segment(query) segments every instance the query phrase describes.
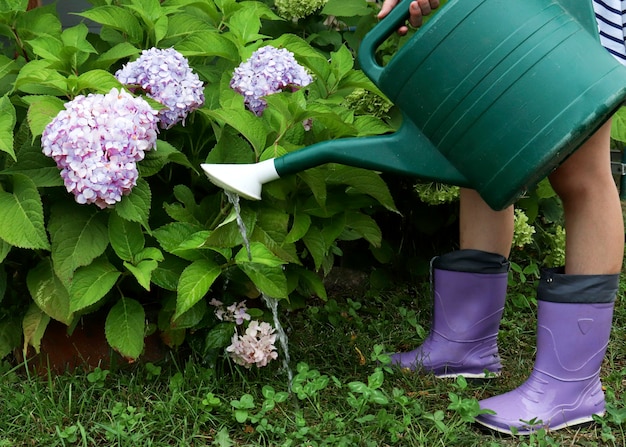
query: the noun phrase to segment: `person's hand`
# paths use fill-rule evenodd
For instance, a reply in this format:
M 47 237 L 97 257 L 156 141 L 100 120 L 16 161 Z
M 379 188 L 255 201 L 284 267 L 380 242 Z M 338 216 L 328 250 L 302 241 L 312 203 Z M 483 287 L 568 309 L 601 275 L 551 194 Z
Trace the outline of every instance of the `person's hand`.
M 423 17 L 430 14 L 432 10 L 438 8 L 440 4 L 440 0 L 415 0 L 410 3 L 409 10 L 410 15 L 409 20 L 409 25 L 416 28 L 421 26 L 423 21 Z M 385 0 L 378 14 L 378 18 L 381 19 L 387 15 L 397 5 L 400 0 Z M 405 35 L 408 31 L 408 26 L 401 26 L 398 30 L 398 34 Z

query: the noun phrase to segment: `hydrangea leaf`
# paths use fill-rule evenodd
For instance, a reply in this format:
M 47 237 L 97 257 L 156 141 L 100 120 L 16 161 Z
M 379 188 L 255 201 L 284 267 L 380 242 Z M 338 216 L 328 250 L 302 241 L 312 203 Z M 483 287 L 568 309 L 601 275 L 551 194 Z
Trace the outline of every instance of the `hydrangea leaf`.
M 104 70 L 90 70 L 80 75 L 78 78 L 77 90 L 83 92 L 91 92 L 108 93 L 113 88 L 121 88 L 120 82 L 110 73 Z
M 367 6 L 367 3 L 360 0 L 328 0 L 328 1 L 322 10 L 322 14 L 340 17 L 365 16 L 372 14 L 372 9 Z
M 29 345 L 33 347 L 36 353 L 40 352 L 41 341 L 50 320 L 50 317 L 41 310 L 35 303 L 31 303 L 22 321 L 22 328 L 24 339 L 23 352 L 26 353 Z
M 311 216 L 304 212 L 296 210 L 293 215 L 293 221 L 284 242 L 293 243 L 301 239 L 307 232 L 311 225 Z
M 189 263 L 180 258 L 165 254 L 164 259 L 152 273 L 151 281 L 157 286 L 169 291 L 176 291 L 177 289 L 179 278 L 183 271 Z
M 112 5 L 105 5 L 86 10 L 86 11 L 76 14 L 98 23 L 119 31 L 127 35 L 130 42 L 134 44 L 140 44 L 143 37 L 143 33 L 141 25 L 136 17 L 130 12 L 120 7 Z
M 70 297 L 67 289 L 55 273 L 50 258 L 45 258 L 35 267 L 29 270 L 27 277 L 27 287 L 34 301 L 40 309 L 52 318 L 67 325 L 70 324 L 73 316 L 70 310 Z
M 313 259 L 316 271 L 320 269 L 327 251 L 326 245 L 322 234 L 319 228 L 312 225 L 302 239 L 302 240 Z
M 1 239 L 0 240 L 0 263 L 2 263 L 6 258 L 10 251 L 12 246 L 5 241 Z M 6 285 L 3 285 L 0 289 L 1 290 L 3 290 Z M 4 293 L 0 294 L 0 300 L 3 295 L 3 294 Z M 4 275 L 4 271 L 2 271 L 3 273 Z
M 261 292 L 269 296 L 276 298 L 288 298 L 287 283 L 286 278 L 282 267 L 285 262 L 276 256 L 264 245 L 258 242 L 252 242 L 250 246 L 251 261 L 245 247 L 240 250 L 235 257 L 237 265 L 252 281 Z
M 120 60 L 132 57 L 140 53 L 140 49 L 127 42 L 122 42 L 117 44 L 97 57 L 93 68 L 106 69 L 108 68 Z
M 236 220 L 236 215 L 233 210 L 220 225 L 219 227 L 212 231 L 206 240 L 206 246 L 226 248 L 232 248 L 232 247 L 243 244 L 243 238 Z M 241 218 L 245 227 L 250 234 L 254 231 L 257 216 L 255 212 L 246 207 L 243 207 L 240 212 Z
M 261 20 L 254 8 L 243 7 L 231 16 L 228 22 L 230 31 L 238 40 L 243 45 L 262 39 L 264 36 L 259 33 L 261 26 Z M 246 3 L 243 3 L 244 6 L 255 2 L 250 2 Z
M 23 92 L 31 94 L 59 96 L 66 95 L 68 90 L 67 79 L 56 70 L 49 68 L 49 62 L 44 60 L 35 60 L 29 62 L 21 68 L 15 82 L 15 88 Z
M 346 227 L 357 234 L 357 237 L 361 237 L 367 240 L 372 245 L 375 247 L 380 247 L 382 240 L 382 233 L 379 226 L 373 218 L 363 213 L 354 211 L 355 212 L 346 212 Z
M 356 192 L 368 195 L 375 199 L 386 208 L 391 211 L 397 211 L 393 198 L 384 180 L 375 172 L 364 169 L 345 166 L 341 165 L 337 165 L 335 169 L 327 171 L 326 181 L 330 184 L 346 184 L 352 187 Z
M 44 129 L 60 111 L 64 109 L 64 101 L 54 96 L 44 95 L 30 95 L 22 98 L 23 101 L 29 104 L 27 115 L 28 123 L 32 134 L 33 140 L 38 136 L 41 135 Z M 39 148 L 39 153 L 41 153 L 41 148 Z
M 112 289 L 120 275 L 119 271 L 105 259 L 99 258 L 87 266 L 82 267 L 76 270 L 70 288 L 70 311 L 75 312 L 84 309 L 97 303 Z
M 132 222 L 122 218 L 117 213 L 111 213 L 108 222 L 108 232 L 111 245 L 118 257 L 123 260 L 133 262 L 135 255 L 143 249 L 145 244 L 145 238 L 141 226 L 138 222 Z
M 66 279 L 71 277 L 76 268 L 90 264 L 93 260 L 102 255 L 109 244 L 106 216 L 94 209 L 72 204 L 60 204 L 52 207 L 48 228 L 51 236 L 51 244 L 52 258 L 55 270 L 60 278 Z
M 262 121 L 255 115 L 245 110 L 227 109 L 210 110 L 200 109 L 200 110 L 214 120 L 221 121 L 231 126 L 241 133 L 251 144 L 257 157 L 261 154 L 266 145 L 267 138 L 269 134 Z
M 238 52 L 236 45 L 231 41 L 216 31 L 205 31 L 196 32 L 183 38 L 175 43 L 175 49 L 187 57 L 194 57 L 198 56 L 205 57 L 219 57 L 230 60 L 236 60 Z
M 110 309 L 105 322 L 105 335 L 110 346 L 125 358 L 132 361 L 138 358 L 142 353 L 144 344 L 145 322 L 145 312 L 143 307 L 138 301 L 128 298 L 122 298 Z
M 14 107 L 9 98 L 5 94 L 0 100 L 0 150 L 10 155 L 15 161 L 16 158 L 13 146 L 14 142 L 13 132 L 16 122 L 16 112 Z
M 154 270 L 158 267 L 158 263 L 156 260 L 148 259 L 139 261 L 136 265 L 134 265 L 128 262 L 124 262 L 124 266 L 131 272 L 141 286 L 148 291 L 150 291 L 151 275 Z
M 12 245 L 22 248 L 39 249 L 51 249 L 44 225 L 43 207 L 40 195 L 34 182 L 26 176 L 21 174 L 14 174 L 13 179 L 13 194 L 0 190 L 0 238 Z
M 19 320 L 12 318 L 1 320 L 0 323 L 0 358 L 3 358 L 12 353 L 15 348 L 19 347 L 22 340 L 21 328 L 20 327 Z
M 189 265 L 182 273 L 179 280 L 177 291 L 178 293 L 176 307 L 176 311 L 173 318 L 175 320 L 191 308 L 206 295 L 212 285 L 222 272 L 220 266 L 213 261 L 206 259 L 200 259 Z
M 127 220 L 135 222 L 140 222 L 147 230 L 149 227 L 148 221 L 152 195 L 148 182 L 140 178 L 130 194 L 128 196 L 124 196 L 120 202 L 116 205 L 115 209 L 119 216 Z

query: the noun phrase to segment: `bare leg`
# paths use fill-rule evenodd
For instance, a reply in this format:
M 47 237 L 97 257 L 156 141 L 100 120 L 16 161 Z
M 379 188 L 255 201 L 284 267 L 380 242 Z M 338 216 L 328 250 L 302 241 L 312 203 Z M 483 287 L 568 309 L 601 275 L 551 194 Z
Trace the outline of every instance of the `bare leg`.
M 513 235 L 513 205 L 501 211 L 495 211 L 488 206 L 476 191 L 468 189 L 461 189 L 460 204 L 460 249 L 472 249 L 499 254 L 508 259 L 510 252 Z
M 565 217 L 566 239 L 566 274 L 614 274 L 621 272 L 624 248 L 624 227 L 618 191 L 611 173 L 609 144 L 610 140 L 610 122 L 604 126 L 550 176 L 551 184 L 562 200 Z

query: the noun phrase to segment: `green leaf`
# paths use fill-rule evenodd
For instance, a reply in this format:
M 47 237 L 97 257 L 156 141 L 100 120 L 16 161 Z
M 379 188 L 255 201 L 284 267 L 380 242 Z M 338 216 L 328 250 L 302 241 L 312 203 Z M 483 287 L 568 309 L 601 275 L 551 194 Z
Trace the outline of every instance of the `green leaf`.
M 12 246 L 6 242 L 4 240 L 0 239 L 0 263 L 4 262 L 11 249 Z M 3 296 L 4 294 L 0 295 Z M 1 297 L 0 300 L 1 302 Z
M 127 220 L 135 222 L 139 222 L 147 229 L 149 229 L 149 225 L 148 221 L 149 217 L 152 194 L 148 182 L 140 178 L 130 194 L 123 197 L 121 201 L 114 207 L 119 216 Z
M 285 262 L 276 256 L 266 247 L 262 244 L 257 242 L 252 242 L 250 245 L 252 260 L 249 259 L 247 249 L 243 248 L 239 251 L 235 257 L 237 265 L 252 281 L 261 292 L 273 298 L 288 298 L 287 283 L 282 266 Z
M 13 145 L 14 143 L 13 132 L 16 122 L 16 112 L 14 107 L 9 98 L 5 94 L 0 100 L 0 116 L 2 117 L 0 120 L 0 150 L 10 155 L 15 161 L 16 159 Z
M 91 70 L 78 76 L 77 90 L 84 94 L 93 92 L 105 94 L 110 92 L 110 90 L 114 88 L 121 89 L 122 85 L 115 77 L 114 75 L 104 70 Z
M 120 60 L 132 57 L 140 53 L 140 49 L 127 42 L 120 42 L 100 55 L 93 64 L 93 68 L 107 69 Z
M 76 312 L 82 310 L 97 303 L 112 289 L 120 275 L 120 272 L 104 258 L 99 258 L 87 266 L 82 267 L 76 270 L 70 288 L 70 312 Z
M 43 59 L 46 59 L 52 61 L 61 61 L 60 55 L 64 47 L 63 42 L 48 35 L 29 40 L 29 44 L 36 55 Z
M 306 234 L 302 239 L 308 251 L 313 258 L 315 266 L 315 270 L 318 271 L 321 267 L 327 252 L 327 248 L 325 240 L 320 229 L 314 226 L 311 226 Z
M 616 140 L 623 142 L 626 142 L 626 107 L 620 107 L 617 111 L 612 118 L 611 131 L 611 137 Z
M 118 257 L 124 261 L 134 262 L 135 255 L 143 249 L 145 245 L 145 238 L 141 226 L 138 222 L 132 222 L 122 218 L 117 213 L 111 213 L 109 217 L 108 230 L 109 239 L 112 247 Z
M 80 23 L 75 26 L 64 29 L 61 35 L 62 42 L 64 46 L 74 48 L 83 53 L 93 54 L 97 53 L 96 49 L 91 44 L 87 38 L 89 30 L 87 26 L 83 23 Z
M 393 198 L 384 180 L 375 172 L 369 170 L 340 165 L 336 165 L 333 169 L 328 171 L 327 180 L 328 184 L 345 184 L 351 186 L 351 192 L 356 192 L 371 196 L 387 209 L 393 211 L 397 211 Z
M 49 62 L 44 60 L 35 60 L 29 62 L 21 68 L 15 82 L 15 88 L 20 91 L 30 94 L 42 95 L 59 96 L 66 95 L 68 90 L 67 79 L 56 70 L 49 68 Z
M 233 335 L 235 331 L 235 323 L 221 323 L 212 328 L 207 334 L 205 338 L 203 346 L 206 350 L 215 349 L 219 349 L 224 348 L 230 344 Z
M 133 275 L 141 286 L 148 291 L 150 290 L 151 275 L 154 270 L 158 267 L 158 261 L 150 259 L 139 261 L 136 265 L 134 265 L 125 261 L 124 265 Z
M 79 205 L 61 204 L 52 207 L 48 229 L 50 233 L 52 258 L 55 270 L 61 279 L 66 280 L 71 277 L 76 268 L 90 264 L 95 259 L 103 254 L 109 243 L 106 215 L 94 209 Z
M 367 2 L 360 0 L 328 0 L 328 1 L 322 10 L 322 14 L 327 15 L 342 17 L 364 16 L 372 14 L 372 9 L 367 6 Z
M 231 212 L 218 228 L 212 231 L 206 241 L 206 245 L 210 247 L 214 247 L 231 248 L 244 243 L 242 235 L 237 222 L 235 210 L 231 210 Z M 255 212 L 244 206 L 240 211 L 240 215 L 246 229 L 249 234 L 254 231 L 257 216 Z
M 16 173 L 25 175 L 32 180 L 37 188 L 46 187 L 63 186 L 63 181 L 60 175 L 60 172 L 53 160 L 42 153 L 41 146 L 35 146 L 31 144 L 25 143 L 19 150 L 17 154 L 18 158 L 17 162 L 10 165 L 3 173 Z
M 174 48 L 186 57 L 220 57 L 229 60 L 238 60 L 238 50 L 235 44 L 217 31 L 207 31 L 198 31 L 183 38 L 174 45 Z
M 1 359 L 12 353 L 15 349 L 19 347 L 22 340 L 22 332 L 18 319 L 12 318 L 1 320 L 0 323 L 0 359 Z
M 40 353 L 40 347 L 43 336 L 50 320 L 50 317 L 41 310 L 35 303 L 31 303 L 22 321 L 22 326 L 24 341 L 23 352 L 26 353 L 29 345 L 33 347 L 36 353 Z
M 40 309 L 52 318 L 67 325 L 71 323 L 73 315 L 70 310 L 70 299 L 69 292 L 54 272 L 51 260 L 45 257 L 37 266 L 29 270 L 27 277 L 27 286 L 32 298 Z
M 346 212 L 346 226 L 368 241 L 368 242 L 375 247 L 380 247 L 382 240 L 382 233 L 379 226 L 373 218 L 361 212 Z
M 171 162 L 196 170 L 196 167 L 190 163 L 185 154 L 169 143 L 162 140 L 157 140 L 157 149 L 145 152 L 145 158 L 137 164 L 141 177 L 147 177 L 157 173 L 167 164 Z
M 335 81 L 338 82 L 342 80 L 352 69 L 354 65 L 354 58 L 352 54 L 349 49 L 345 46 L 341 46 L 337 52 L 331 53 L 331 70 L 335 75 Z
M 107 316 L 105 323 L 105 332 L 106 338 L 111 347 L 121 354 L 124 357 L 130 360 L 136 360 L 142 353 L 144 344 L 145 322 L 145 312 L 141 304 L 134 299 L 126 298 L 122 298 L 112 307 Z
M 238 131 L 249 141 L 258 157 L 266 146 L 266 142 L 269 132 L 265 127 L 262 120 L 251 112 L 241 109 L 221 109 L 215 110 L 199 109 L 199 111 L 205 114 L 214 120 L 221 121 L 229 125 Z
M 182 273 L 179 280 L 177 291 L 178 293 L 176 307 L 176 311 L 173 318 L 175 320 L 191 308 L 206 295 L 212 285 L 221 273 L 221 269 L 219 265 L 212 261 L 206 259 L 202 259 L 191 263 Z
M 29 104 L 27 115 L 28 124 L 29 124 L 33 139 L 38 136 L 41 135 L 46 126 L 57 116 L 60 111 L 64 110 L 64 101 L 54 96 L 47 96 L 34 95 L 22 97 L 22 100 Z
M 186 261 L 177 257 L 166 255 L 164 259 L 152 273 L 151 281 L 157 286 L 170 291 L 176 291 L 178 286 L 179 279 L 183 271 L 188 264 Z
M 31 179 L 21 174 L 14 174 L 13 179 L 13 194 L 0 190 L 0 238 L 13 245 L 21 248 L 40 249 L 50 249 L 50 247 L 44 225 L 43 205 L 37 187 Z
M 205 300 L 200 300 L 190 309 L 171 322 L 171 327 L 178 329 L 182 329 L 193 328 L 197 326 L 202 320 L 208 311 L 207 304 Z
M 299 211 L 293 212 L 293 222 L 289 231 L 285 239 L 285 242 L 294 243 L 301 239 L 307 232 L 310 227 L 311 223 L 311 216 L 305 212 Z
M 298 268 L 297 272 L 299 284 L 303 287 L 308 291 L 318 297 L 324 300 L 327 300 L 327 295 L 323 280 L 319 275 L 312 271 L 302 268 Z
M 261 20 L 256 11 L 252 8 L 243 7 L 231 16 L 228 22 L 229 28 L 232 34 L 236 36 L 238 41 L 243 46 L 249 43 L 262 39 L 264 36 L 258 33 L 261 27 Z
M 127 35 L 130 42 L 134 44 L 141 43 L 143 33 L 141 25 L 135 16 L 130 12 L 121 7 L 110 5 L 105 5 L 89 9 L 81 13 L 75 13 L 78 15 L 86 18 L 98 23 L 109 27 Z

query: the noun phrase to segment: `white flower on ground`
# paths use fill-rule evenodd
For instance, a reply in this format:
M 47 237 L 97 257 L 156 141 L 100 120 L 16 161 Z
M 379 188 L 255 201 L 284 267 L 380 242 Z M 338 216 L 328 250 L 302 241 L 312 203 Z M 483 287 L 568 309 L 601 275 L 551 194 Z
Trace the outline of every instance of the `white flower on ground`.
M 276 337 L 274 328 L 269 324 L 265 322 L 260 323 L 256 320 L 252 320 L 249 325 L 244 334 L 240 336 L 237 332 L 233 335 L 231 345 L 225 349 L 236 363 L 245 367 L 249 368 L 253 365 L 260 367 L 266 366 L 271 360 L 277 359 L 278 355 L 275 345 Z

